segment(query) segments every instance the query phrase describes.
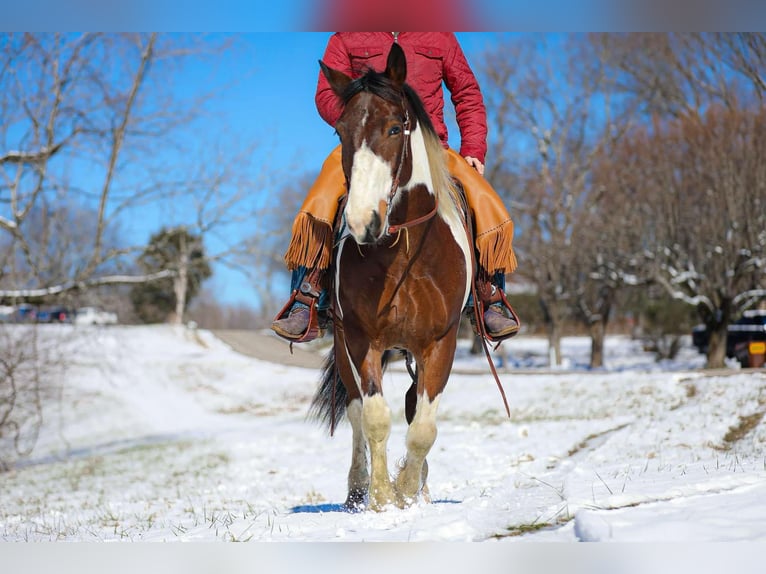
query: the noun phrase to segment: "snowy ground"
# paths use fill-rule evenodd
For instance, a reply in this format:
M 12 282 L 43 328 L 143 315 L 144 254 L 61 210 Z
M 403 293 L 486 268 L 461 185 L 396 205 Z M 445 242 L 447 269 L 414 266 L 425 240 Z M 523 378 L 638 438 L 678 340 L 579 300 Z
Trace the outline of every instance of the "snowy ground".
M 656 365 L 635 340 L 608 338 L 605 370 L 587 371 L 588 340 L 577 337 L 563 340 L 568 369 L 556 373 L 545 369 L 545 341 L 522 337 L 504 344 L 508 355 L 500 376 L 512 410 L 509 421 L 487 366 L 461 349 L 453 375 L 440 404 L 439 435 L 429 459 L 432 503 L 381 512 L 343 513 L 351 434 L 345 422 L 333 438 L 305 416 L 319 373 L 250 358 L 235 353 L 209 333 L 163 327 L 57 328 L 42 333 L 68 346 L 68 364 L 57 382 L 57 400 L 49 408 L 33 455 L 0 476 L 0 541 L 84 540 L 391 541 L 588 541 L 647 542 L 766 541 L 766 373 L 759 371 L 702 372 L 703 358 L 687 347 L 673 364 Z M 404 452 L 403 394 L 408 384 L 407 374 L 396 364 L 385 376 L 384 389 L 395 416 L 388 459 L 395 462 Z

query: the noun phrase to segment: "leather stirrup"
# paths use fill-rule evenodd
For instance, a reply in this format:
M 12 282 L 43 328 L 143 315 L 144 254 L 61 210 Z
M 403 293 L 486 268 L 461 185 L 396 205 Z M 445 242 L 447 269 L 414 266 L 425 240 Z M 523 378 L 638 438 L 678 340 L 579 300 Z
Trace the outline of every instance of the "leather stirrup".
M 310 341 L 324 334 L 324 330 L 320 326 L 317 305 L 321 290 L 318 286 L 320 278 L 320 271 L 313 269 L 307 273 L 299 288 L 292 291 L 290 298 L 286 304 L 276 315 L 274 321 L 281 319 L 287 316 L 295 303 L 299 302 L 308 307 L 309 311 L 309 321 L 306 331 L 298 337 L 292 338 L 281 336 L 292 343 L 297 343 Z
M 489 279 L 481 275 L 475 279 L 476 296 L 474 302 L 475 322 L 481 322 L 481 328 L 476 330 L 482 336 L 492 343 L 498 343 L 513 337 L 519 332 L 521 325 L 519 317 L 507 299 L 505 294 L 502 289 L 493 285 Z M 498 303 L 502 304 L 509 312 L 519 327 L 518 329 L 500 337 L 494 337 L 488 332 L 484 326 L 484 314 L 488 307 Z

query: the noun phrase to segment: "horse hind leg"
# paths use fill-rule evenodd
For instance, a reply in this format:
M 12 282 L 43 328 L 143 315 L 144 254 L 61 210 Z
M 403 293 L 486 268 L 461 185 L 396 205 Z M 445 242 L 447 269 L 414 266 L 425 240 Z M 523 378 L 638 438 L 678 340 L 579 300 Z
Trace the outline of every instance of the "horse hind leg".
M 395 491 L 388 473 L 387 452 L 387 444 L 391 429 L 391 412 L 381 392 L 364 398 L 362 406 L 362 427 L 370 447 L 371 465 L 371 478 L 369 492 L 369 507 L 373 510 L 379 511 L 396 501 Z

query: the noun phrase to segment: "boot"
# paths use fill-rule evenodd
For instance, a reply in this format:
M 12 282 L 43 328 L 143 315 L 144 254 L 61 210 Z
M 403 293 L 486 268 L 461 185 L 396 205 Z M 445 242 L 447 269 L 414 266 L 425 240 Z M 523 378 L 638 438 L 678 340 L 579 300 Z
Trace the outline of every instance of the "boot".
M 320 286 L 320 272 L 314 269 L 306 271 L 304 277 L 300 280 L 301 271 L 294 272 L 294 283 L 298 282 L 298 287 L 293 290 L 291 297 L 272 323 L 271 329 L 280 336 L 292 342 L 307 342 L 323 336 L 330 320 L 326 311 L 317 309 L 317 304 L 324 291 Z
M 484 324 L 487 334 L 494 340 L 501 340 L 509 338 L 517 333 L 520 327 L 517 320 L 506 310 L 502 303 L 497 303 L 489 306 L 484 312 L 483 316 Z
M 308 331 L 310 320 L 310 308 L 304 304 L 296 302 L 289 311 L 287 316 L 272 322 L 271 329 L 284 338 L 291 340 L 295 340 L 299 339 Z
M 516 335 L 521 327 L 517 316 L 508 302 L 501 286 L 496 285 L 499 281 L 497 276 L 490 279 L 483 274 L 476 280 L 477 293 L 481 303 L 480 307 L 483 311 L 482 319 L 484 324 L 484 330 L 491 341 L 501 341 Z

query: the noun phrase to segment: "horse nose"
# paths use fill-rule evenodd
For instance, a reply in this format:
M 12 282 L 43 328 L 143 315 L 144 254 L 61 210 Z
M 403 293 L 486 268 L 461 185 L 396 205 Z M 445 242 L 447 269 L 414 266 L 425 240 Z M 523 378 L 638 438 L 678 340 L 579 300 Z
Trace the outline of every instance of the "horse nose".
M 370 211 L 365 221 L 353 220 L 353 218 L 347 218 L 347 224 L 349 229 L 358 244 L 371 244 L 376 242 L 380 235 L 382 227 L 380 214 L 375 211 Z
M 371 215 L 370 221 L 366 226 L 364 235 L 361 243 L 375 243 L 380 235 L 381 229 L 381 219 L 379 213 L 375 211 Z

